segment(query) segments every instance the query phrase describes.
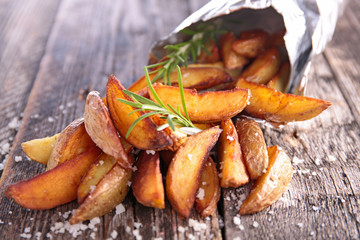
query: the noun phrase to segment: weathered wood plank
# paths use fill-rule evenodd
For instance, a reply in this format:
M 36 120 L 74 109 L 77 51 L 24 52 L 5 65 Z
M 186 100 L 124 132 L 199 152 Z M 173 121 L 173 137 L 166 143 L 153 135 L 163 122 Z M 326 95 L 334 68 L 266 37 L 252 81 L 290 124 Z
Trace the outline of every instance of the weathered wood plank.
M 12 1 L 2 0 L 0 3 L 0 99 L 0 164 L 4 161 L 8 153 L 5 149 L 6 145 L 11 146 L 12 142 L 17 130 L 17 125 L 20 121 L 33 83 L 37 73 L 41 59 L 44 53 L 46 45 L 60 0 L 43 2 L 41 1 Z
M 358 80 L 360 77 L 360 55 L 358 45 L 360 37 L 359 25 L 360 25 L 359 17 L 360 11 L 360 5 L 358 1 L 348 1 L 347 6 L 341 19 L 338 21 L 336 30 L 333 39 L 327 47 L 325 53 L 326 58 L 330 65 L 342 92 L 343 92 L 348 105 L 350 106 L 353 114 L 357 122 L 360 123 L 360 83 Z
M 329 238 L 342 239 L 350 239 L 359 238 L 359 223 L 354 216 L 358 216 L 358 209 L 357 204 L 359 200 L 360 190 L 358 180 L 360 176 L 360 172 L 358 160 L 360 139 L 359 134 L 359 126 L 355 120 L 350 109 L 347 105 L 326 62 L 322 56 L 318 56 L 314 61 L 309 78 L 308 95 L 333 101 L 334 105 L 319 117 L 310 121 L 298 123 L 279 129 L 275 129 L 265 126 L 264 135 L 268 145 L 280 145 L 288 154 L 292 158 L 295 172 L 289 189 L 282 198 L 265 211 L 248 216 L 240 216 L 244 230 L 239 229 L 233 222 L 241 204 L 249 191 L 249 186 L 232 191 L 227 189 L 224 194 L 224 202 L 225 236 L 227 240 L 238 236 L 242 239 L 292 239 L 295 235 L 297 239 L 325 239 Z M 234 208 L 233 200 L 238 201 Z M 225 201 L 229 197 L 230 201 Z

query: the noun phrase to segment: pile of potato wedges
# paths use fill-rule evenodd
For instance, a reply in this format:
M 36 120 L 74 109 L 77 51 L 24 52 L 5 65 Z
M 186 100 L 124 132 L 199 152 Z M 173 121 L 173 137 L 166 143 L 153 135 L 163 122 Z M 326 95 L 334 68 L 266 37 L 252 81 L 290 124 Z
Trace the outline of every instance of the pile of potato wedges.
M 102 98 L 98 92 L 93 91 L 88 94 L 83 118 L 73 121 L 62 132 L 51 137 L 31 140 L 23 143 L 22 148 L 29 158 L 46 166 L 46 171 L 32 178 L 8 186 L 5 195 L 24 207 L 31 209 L 49 209 L 77 199 L 79 206 L 69 222 L 74 224 L 108 213 L 124 200 L 130 189 L 138 202 L 146 206 L 161 209 L 165 207 L 165 196 L 179 216 L 188 217 L 194 207 L 204 217 L 211 215 L 216 211 L 222 188 L 236 188 L 255 180 L 253 188 L 239 209 L 240 214 L 250 214 L 260 211 L 279 199 L 289 186 L 292 176 L 291 160 L 279 146 L 267 147 L 260 127 L 252 117 L 276 124 L 284 124 L 295 121 L 301 121 L 313 118 L 330 106 L 330 102 L 312 98 L 285 93 L 290 75 L 290 65 L 286 55 L 282 54 L 284 30 L 280 30 L 272 34 L 256 29 L 243 32 L 238 36 L 231 32 L 224 33 L 217 42 L 210 40 L 205 45 L 210 55 L 204 51 L 199 54 L 197 62 L 181 68 L 187 112 L 190 119 L 202 131 L 193 135 L 189 135 L 178 128 L 174 131 L 169 127 L 162 130 L 156 128 L 165 122 L 161 116 L 155 115 L 145 118 L 138 123 L 126 138 L 127 131 L 134 121 L 146 113 L 119 101 L 118 99 L 133 100 L 123 92 L 124 88 L 116 77 L 111 75 L 107 81 L 106 96 Z M 161 100 L 184 113 L 176 73 L 171 73 L 170 78 L 171 86 L 163 85 L 161 79 L 152 85 Z M 148 90 L 145 76 L 138 79 L 128 90 L 156 101 Z M 209 155 L 215 150 L 214 158 Z M 150 73 L 150 78 L 156 76 Z

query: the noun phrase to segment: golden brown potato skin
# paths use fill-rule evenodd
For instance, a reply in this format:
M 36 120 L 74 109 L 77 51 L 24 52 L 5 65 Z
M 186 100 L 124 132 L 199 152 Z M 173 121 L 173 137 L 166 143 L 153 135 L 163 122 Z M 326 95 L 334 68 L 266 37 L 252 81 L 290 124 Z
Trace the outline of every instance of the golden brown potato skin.
M 97 159 L 90 167 L 82 179 L 80 184 L 77 190 L 77 199 L 79 204 L 81 204 L 85 199 L 87 197 L 91 190 L 91 186 L 95 187 L 98 183 L 116 163 L 117 162 L 115 158 L 111 156 L 104 153 L 101 153 L 99 157 Z
M 195 201 L 196 209 L 200 214 L 204 218 L 213 214 L 217 209 L 217 204 L 220 198 L 221 192 L 219 183 L 219 179 L 217 169 L 215 164 L 211 157 L 208 157 L 203 170 L 200 182 L 200 187 L 204 191 L 204 195 L 202 199 L 197 197 Z
M 259 55 L 259 54 L 265 47 L 266 42 L 268 38 L 268 33 L 260 29 L 254 29 L 256 30 L 251 30 L 243 32 L 240 34 L 240 38 L 234 41 L 232 45 L 232 49 L 237 53 L 245 57 L 250 58 L 254 58 Z
M 82 153 L 95 146 L 95 144 L 87 133 L 85 127 L 83 118 L 74 121 L 67 126 L 60 134 L 57 139 L 55 143 L 47 164 L 47 171 L 66 161 L 73 158 Z
M 256 179 L 265 173 L 268 166 L 268 155 L 265 142 L 262 131 L 258 124 L 254 120 L 244 117 L 240 117 L 236 122 L 236 127 L 242 152 L 249 175 L 252 180 Z
M 55 144 L 56 141 L 60 134 L 56 134 L 52 136 L 39 139 L 33 139 L 29 141 L 25 142 L 22 143 L 21 146 L 26 155 L 32 160 L 42 164 L 46 165 L 48 161 Z
M 278 49 L 276 48 L 271 48 L 266 50 L 262 53 L 244 70 L 240 76 L 240 78 L 244 78 L 248 81 L 263 84 L 267 83 L 277 72 L 279 68 L 280 62 L 280 54 Z
M 287 61 L 282 64 L 279 71 L 278 72 L 266 85 L 267 87 L 275 89 L 281 92 L 285 93 L 290 77 L 290 62 Z
M 132 174 L 132 170 L 122 168 L 119 164 L 115 164 L 111 170 L 106 174 L 96 186 L 95 190 L 89 194 L 89 195 L 85 200 L 75 212 L 70 220 L 70 224 L 74 224 L 100 216 L 104 215 L 108 213 L 113 210 L 116 206 L 122 202 L 126 196 L 130 188 L 128 184 L 131 180 Z
M 161 171 L 160 170 L 160 161 L 158 151 L 153 154 L 142 151 L 139 156 L 136 164 L 137 170 L 134 175 L 132 186 L 133 193 L 138 202 L 145 206 L 157 208 L 161 209 L 165 208 L 165 197 Z
M 197 91 L 193 89 L 184 89 L 184 93 L 187 111 L 190 119 L 196 123 L 216 123 L 233 117 L 242 111 L 247 104 L 249 97 L 249 92 L 245 89 L 236 88 L 231 90 L 212 92 L 207 92 L 197 93 Z M 168 104 L 175 108 L 179 107 L 181 111 L 184 115 L 184 111 L 182 105 L 179 88 L 165 85 L 154 85 L 154 89 L 161 100 L 166 104 Z M 155 100 L 151 94 L 151 99 Z
M 243 68 L 249 61 L 247 58 L 241 55 L 236 53 L 232 48 L 232 46 L 236 38 L 233 32 L 227 32 L 220 37 L 220 53 L 223 61 L 226 68 L 229 69 Z
M 84 122 L 87 133 L 89 134 L 91 138 L 100 149 L 107 154 L 114 157 L 122 167 L 127 168 L 132 168 L 132 163 L 125 150 L 121 142 L 116 129 L 111 119 L 107 108 L 104 103 L 100 97 L 99 93 L 95 91 L 91 91 L 88 95 L 86 101 L 84 116 Z
M 9 186 L 5 192 L 5 196 L 11 198 L 21 206 L 30 209 L 49 209 L 74 200 L 77 196 L 77 189 L 82 178 L 92 163 L 96 160 L 100 153 L 100 149 L 93 147 L 92 148 L 67 161 L 48 171 L 38 175 L 30 179 L 19 182 Z
M 289 185 L 292 178 L 293 171 L 291 161 L 284 151 L 277 146 L 273 146 L 268 148 L 269 160 L 269 167 L 266 173 L 259 178 L 255 183 L 252 190 L 248 196 L 244 201 L 240 209 L 239 213 L 242 215 L 254 213 L 258 212 L 264 209 L 280 198 L 283 193 L 287 190 Z
M 208 66 L 198 67 L 189 65 L 189 67 L 181 67 L 181 71 L 183 83 L 184 88 L 193 88 L 198 90 L 202 90 L 214 87 L 218 85 L 223 84 L 230 83 L 234 81 L 230 75 L 223 69 L 216 67 Z M 128 89 L 133 92 L 143 93 L 139 92 L 144 88 L 148 86 L 144 75 L 131 86 Z M 169 77 L 172 86 L 178 86 L 178 80 L 177 71 L 173 71 Z M 150 74 L 149 76 L 151 80 L 157 75 L 155 74 Z M 164 79 L 159 79 L 156 83 L 164 83 Z
M 211 39 L 209 39 L 205 44 L 205 48 L 207 49 L 210 54 L 210 55 L 205 51 L 203 50 L 201 51 L 196 60 L 197 63 L 213 63 L 219 61 L 220 57 L 219 50 L 217 46 L 215 41 Z
M 250 104 L 246 106 L 245 111 L 252 116 L 266 120 L 266 121 L 284 124 L 295 121 L 302 121 L 310 119 L 318 115 L 330 106 L 332 106 L 330 102 L 318 99 L 308 97 L 282 93 L 274 89 L 269 88 L 263 85 L 252 83 L 240 78 L 235 86 L 243 88 L 247 88 L 251 91 Z
M 182 217 L 189 217 L 195 200 L 196 193 L 199 187 L 202 171 L 210 151 L 215 144 L 221 132 L 218 126 L 203 131 L 188 138 L 188 139 L 178 150 L 172 160 L 168 169 L 166 177 L 166 194 L 174 210 Z
M 244 162 L 244 158 L 241 149 L 237 132 L 235 127 L 231 119 L 226 120 L 221 122 L 221 128 L 223 131 L 220 136 L 219 140 L 218 149 L 218 155 L 220 175 L 220 183 L 221 187 L 226 188 L 232 187 L 236 188 L 245 184 L 249 182 L 249 177 Z
M 128 114 L 136 109 L 126 104 L 122 103 L 117 99 L 124 99 L 130 101 L 132 101 L 128 96 L 123 93 L 124 87 L 120 83 L 115 77 L 116 76 L 111 75 L 108 80 L 107 87 L 107 93 L 106 93 L 110 114 L 115 126 L 119 132 L 121 136 L 127 140 L 130 144 L 140 149 L 147 150 L 151 149 L 154 150 L 160 150 L 165 149 L 172 145 L 173 143 L 170 137 L 163 131 L 157 131 L 157 126 L 151 118 L 146 118 L 140 121 L 133 129 L 127 139 L 126 134 L 129 128 L 133 122 L 143 114 L 142 112 L 136 112 L 130 115 Z

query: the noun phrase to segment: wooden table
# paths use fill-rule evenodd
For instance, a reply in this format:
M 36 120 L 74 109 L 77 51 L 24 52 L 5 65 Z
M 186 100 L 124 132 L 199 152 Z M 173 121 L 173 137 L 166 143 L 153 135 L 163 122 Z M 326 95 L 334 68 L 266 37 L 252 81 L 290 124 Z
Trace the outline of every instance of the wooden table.
M 6 166 L 2 173 L 0 192 L 0 239 L 24 239 L 20 236 L 45 239 L 48 232 L 55 239 L 69 239 L 73 236 L 68 232 L 55 234 L 52 230 L 57 222 L 64 222 L 64 213 L 77 207 L 77 203 L 73 202 L 47 211 L 30 211 L 20 207 L 11 200 L 4 197 L 4 190 L 10 184 L 30 177 L 44 171 L 44 167 L 34 162 L 27 161 L 20 145 L 23 141 L 55 134 L 61 131 L 69 122 L 83 115 L 86 92 L 95 89 L 104 95 L 107 76 L 113 72 L 127 87 L 141 75 L 152 43 L 168 33 L 184 19 L 206 2 L 193 0 L 184 2 L 151 0 L 106 1 L 63 0 L 41 1 L 0 0 L 0 144 L 5 150 L 7 142 L 11 146 Z M 278 130 L 262 125 L 267 145 L 280 145 L 294 161 L 295 172 L 290 188 L 279 201 L 260 213 L 241 217 L 242 230 L 234 224 L 233 219 L 251 186 L 235 189 L 223 190 L 217 215 L 203 220 L 193 211 L 191 218 L 205 223 L 208 228 L 199 232 L 190 227 L 188 221 L 179 218 L 167 201 L 165 210 L 156 210 L 137 204 L 131 193 L 124 201 L 126 212 L 121 214 L 111 213 L 101 218 L 96 231 L 87 229 L 77 239 L 107 239 L 115 229 L 120 239 L 134 239 L 133 234 L 126 233 L 126 225 L 133 231 L 136 222 L 143 223 L 139 230 L 144 239 L 189 239 L 193 236 L 200 239 L 276 239 L 360 239 L 360 172 L 359 168 L 360 144 L 360 53 L 358 44 L 360 39 L 360 1 L 349 1 L 344 16 L 340 19 L 333 39 L 322 55 L 316 57 L 311 68 L 307 95 L 331 101 L 333 106 L 315 119 L 290 125 Z M 21 156 L 23 161 L 14 161 L 15 156 Z M 15 128 L 16 119 L 20 126 Z M 0 155 L 2 162 L 6 155 Z M 183 233 L 180 226 L 186 228 Z

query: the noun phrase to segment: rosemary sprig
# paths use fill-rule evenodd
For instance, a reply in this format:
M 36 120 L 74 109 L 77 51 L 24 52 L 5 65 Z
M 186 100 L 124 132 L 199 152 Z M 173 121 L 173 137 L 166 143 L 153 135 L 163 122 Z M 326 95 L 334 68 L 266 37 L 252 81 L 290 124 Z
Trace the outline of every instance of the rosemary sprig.
M 196 31 L 188 29 L 185 29 L 181 31 L 184 34 L 191 36 L 191 38 L 187 41 L 172 45 L 167 45 L 163 48 L 169 52 L 164 61 L 154 64 L 146 66 L 147 69 L 157 68 L 149 73 L 152 74 L 156 74 L 152 80 L 152 84 L 153 83 L 162 78 L 164 79 L 164 84 L 171 85 L 170 79 L 170 75 L 177 65 L 184 65 L 187 67 L 189 58 L 192 62 L 196 62 L 197 58 L 203 49 L 207 54 L 211 55 L 211 53 L 206 49 L 205 44 L 209 39 L 215 40 L 216 35 L 224 33 L 225 31 L 216 30 L 213 25 L 201 25 Z
M 203 130 L 196 127 L 191 121 L 188 115 L 185 101 L 182 78 L 180 68 L 179 66 L 176 66 L 178 77 L 179 86 L 182 104 L 186 117 L 180 112 L 179 105 L 176 109 L 169 105 L 170 104 L 165 105 L 161 100 L 154 89 L 150 80 L 149 73 L 146 66 L 144 67 L 145 77 L 150 92 L 157 102 L 153 101 L 137 94 L 127 90 L 122 91 L 134 101 L 130 101 L 122 99 L 118 99 L 118 101 L 131 106 L 137 108 L 129 114 L 129 115 L 139 111 L 147 111 L 147 112 L 134 121 L 128 130 L 126 134 L 126 138 L 127 138 L 137 123 L 143 119 L 157 114 L 161 115 L 161 118 L 166 119 L 166 123 L 162 125 L 157 127 L 158 132 L 159 131 L 169 127 L 175 132 L 175 126 L 180 126 L 180 131 L 181 131 L 189 135 L 192 135 Z

